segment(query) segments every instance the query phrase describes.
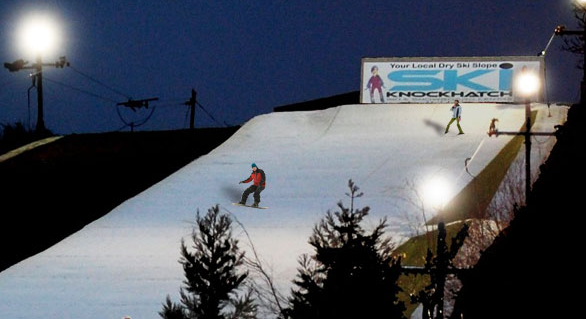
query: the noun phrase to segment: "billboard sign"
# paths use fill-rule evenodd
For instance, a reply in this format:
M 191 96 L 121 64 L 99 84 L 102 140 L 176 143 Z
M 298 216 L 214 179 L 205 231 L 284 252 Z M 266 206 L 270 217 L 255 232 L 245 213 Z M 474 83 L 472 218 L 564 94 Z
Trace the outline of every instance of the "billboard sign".
M 523 102 L 527 99 L 515 89 L 515 79 L 525 73 L 533 73 L 539 78 L 543 88 L 544 79 L 544 57 L 530 56 L 516 56 L 514 57 L 463 57 L 441 58 L 362 58 L 361 103 L 450 103 L 457 99 L 463 102 Z M 542 101 L 542 88 L 533 96 L 528 98 L 533 101 Z

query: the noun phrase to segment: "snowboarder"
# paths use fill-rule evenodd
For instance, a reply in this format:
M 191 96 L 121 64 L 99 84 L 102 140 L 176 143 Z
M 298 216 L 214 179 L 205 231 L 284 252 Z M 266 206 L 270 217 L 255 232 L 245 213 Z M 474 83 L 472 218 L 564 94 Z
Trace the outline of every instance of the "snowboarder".
M 258 168 L 256 164 L 252 162 L 251 166 L 253 171 L 248 179 L 239 182 L 240 184 L 244 183 L 248 183 L 253 180 L 253 185 L 247 188 L 242 195 L 242 198 L 239 204 L 246 205 L 246 201 L 248 197 L 251 193 L 254 193 L 254 202 L 251 207 L 259 207 L 260 199 L 260 193 L 265 189 L 266 185 L 266 179 L 265 174 L 263 170 Z
M 370 99 L 371 103 L 375 103 L 374 97 L 374 93 L 375 89 L 378 90 L 381 103 L 384 103 L 383 93 L 382 92 L 382 88 L 385 87 L 384 84 L 383 80 L 381 78 L 378 74 L 378 68 L 376 65 L 371 68 L 371 71 L 372 75 L 367 84 L 366 89 L 371 91 L 370 92 Z
M 445 130 L 445 134 L 447 134 L 449 130 L 451 124 L 455 121 L 457 121 L 457 126 L 459 131 L 459 135 L 464 133 L 460 125 L 461 118 L 462 112 L 462 108 L 460 104 L 459 105 L 459 100 L 455 100 L 454 104 L 451 108 L 452 113 L 452 118 L 448 124 Z

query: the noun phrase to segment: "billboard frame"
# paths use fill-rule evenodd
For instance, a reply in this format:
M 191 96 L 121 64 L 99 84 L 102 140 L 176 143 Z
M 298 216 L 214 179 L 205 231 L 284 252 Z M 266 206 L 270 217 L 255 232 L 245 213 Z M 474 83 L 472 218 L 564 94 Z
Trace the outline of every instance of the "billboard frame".
M 532 102 L 540 102 L 544 101 L 544 93 L 546 89 L 545 66 L 545 56 L 477 56 L 467 57 L 459 56 L 457 57 L 363 57 L 361 60 L 361 75 L 360 104 L 372 104 L 364 101 L 365 85 L 366 80 L 364 67 L 366 63 L 384 63 L 388 62 L 405 63 L 415 63 L 456 62 L 468 62 L 472 63 L 479 62 L 539 62 L 538 76 L 541 82 L 539 90 L 533 97 L 529 98 Z M 514 95 L 512 101 L 504 101 L 500 102 L 488 101 L 479 101 L 473 103 L 523 103 L 528 99 L 522 99 Z M 434 101 L 428 102 L 411 102 L 407 101 L 403 102 L 385 102 L 386 103 L 396 103 L 400 104 L 405 103 L 439 103 Z

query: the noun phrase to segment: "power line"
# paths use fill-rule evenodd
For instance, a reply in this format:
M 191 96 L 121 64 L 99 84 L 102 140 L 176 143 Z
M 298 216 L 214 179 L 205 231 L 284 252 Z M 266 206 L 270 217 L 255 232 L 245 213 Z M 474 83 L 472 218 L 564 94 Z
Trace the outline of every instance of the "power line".
M 73 67 L 69 66 L 70 69 L 84 77 L 85 77 L 90 80 L 107 88 L 112 91 L 129 99 L 131 98 L 130 96 L 106 84 L 101 81 L 98 80 L 93 77 L 82 72 Z
M 186 108 L 186 112 L 184 120 L 184 122 L 183 126 L 187 128 L 187 122 L 189 115 L 190 112 L 190 108 Z
M 118 115 L 120 119 L 125 125 L 120 128 L 119 130 L 124 129 L 122 128 L 129 126 L 133 132 L 134 128 L 139 127 L 147 123 L 151 118 L 155 111 L 156 107 L 152 108 L 150 113 L 143 121 L 138 123 L 132 122 L 128 123 L 123 117 L 120 111 L 118 106 L 116 106 L 116 110 Z
M 119 128 L 116 130 L 114 131 L 118 132 L 122 130 L 123 129 L 129 125 L 124 124 L 124 125 Z
M 115 101 L 110 99 L 94 93 L 78 88 L 62 82 L 49 78 L 46 76 L 44 76 L 44 80 L 45 79 L 56 84 L 61 85 L 70 89 L 87 95 L 113 103 L 118 103 Z
M 2 88 L 10 83 L 11 83 L 15 82 L 11 79 L 7 79 L 3 82 L 0 82 L 0 87 L 2 87 Z
M 6 79 L 6 81 L 0 83 L 0 90 L 1 88 L 0 94 L 9 93 L 13 91 L 14 91 L 13 88 L 17 83 L 18 82 L 11 80 L 13 79 Z
M 197 102 L 197 105 L 212 119 L 216 124 L 221 125 L 228 126 L 225 123 L 223 124 L 219 122 L 216 118 L 207 111 L 201 103 Z
M 179 100 L 180 99 L 175 99 L 173 100 L 160 100 L 157 102 L 162 103 L 169 103 L 175 105 L 179 104 L 180 105 L 184 105 L 184 101 L 183 99 Z
M 159 107 L 163 107 L 176 106 L 180 106 L 185 104 L 181 103 L 166 103 L 164 104 L 158 104 L 155 106 Z

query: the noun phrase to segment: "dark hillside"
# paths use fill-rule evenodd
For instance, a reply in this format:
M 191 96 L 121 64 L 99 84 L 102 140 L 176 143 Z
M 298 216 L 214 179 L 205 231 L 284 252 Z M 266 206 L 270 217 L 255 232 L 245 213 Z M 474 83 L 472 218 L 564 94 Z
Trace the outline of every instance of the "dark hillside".
M 583 246 L 584 184 L 586 176 L 586 111 L 583 105 L 574 105 L 570 110 L 567 123 L 558 130 L 556 144 L 545 164 L 541 166 L 541 173 L 533 188 L 529 205 L 520 209 L 508 228 L 504 230 L 484 253 L 469 277 L 464 281 L 464 285 L 456 304 L 456 318 L 568 318 L 577 317 L 583 293 L 581 288 L 584 283 L 582 250 Z
M 0 271 L 26 258 L 44 250 L 108 212 L 127 199 L 136 195 L 200 156 L 206 154 L 229 138 L 239 127 L 173 131 L 70 135 L 49 144 L 41 146 L 0 163 L 0 249 L 2 256 L 0 260 Z

